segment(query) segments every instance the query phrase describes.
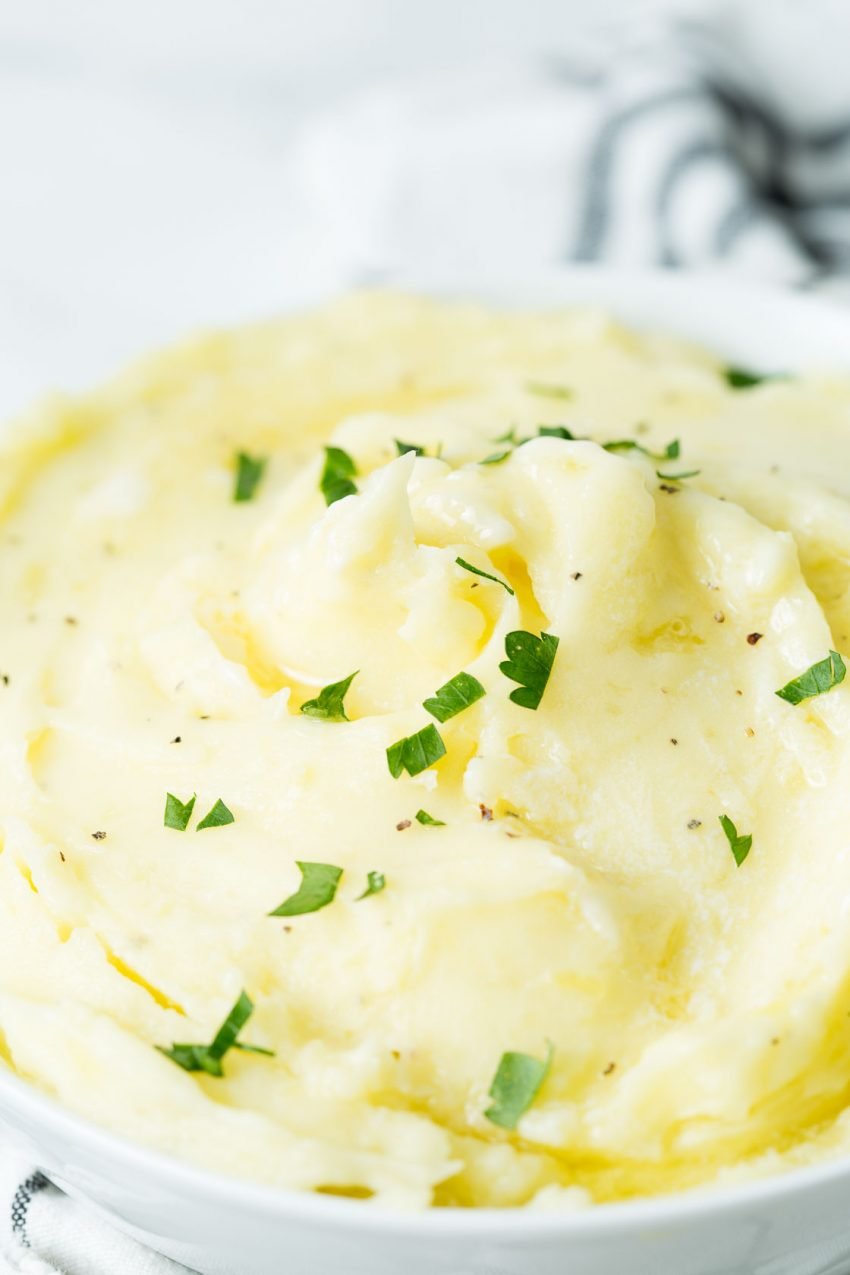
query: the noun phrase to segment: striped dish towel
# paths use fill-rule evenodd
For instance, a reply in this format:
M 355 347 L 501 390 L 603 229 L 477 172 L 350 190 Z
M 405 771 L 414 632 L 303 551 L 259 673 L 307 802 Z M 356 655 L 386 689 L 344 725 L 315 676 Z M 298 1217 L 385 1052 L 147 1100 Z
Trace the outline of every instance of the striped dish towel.
M 488 67 L 447 80 L 380 89 L 306 126 L 292 158 L 303 197 L 303 250 L 324 261 L 329 279 L 369 279 L 400 271 L 510 274 L 572 260 L 723 268 L 791 285 L 826 287 L 850 297 L 850 78 L 845 65 L 850 42 L 850 5 L 844 0 L 765 0 L 732 5 L 714 2 L 707 17 L 683 19 L 661 30 L 583 45 L 545 68 Z M 188 1269 L 145 1249 L 54 1188 L 33 1164 L 0 1150 L 0 1273 L 19 1275 L 174 1275 Z
M 502 277 L 573 260 L 638 266 L 717 267 L 784 284 L 825 286 L 850 294 L 850 78 L 845 63 L 850 41 L 850 4 L 845 0 L 715 0 L 698 13 L 581 42 L 543 66 L 492 65 L 399 86 L 381 86 L 307 124 L 295 158 L 314 250 L 329 256 L 339 277 L 369 279 L 412 270 L 416 277 L 499 273 Z

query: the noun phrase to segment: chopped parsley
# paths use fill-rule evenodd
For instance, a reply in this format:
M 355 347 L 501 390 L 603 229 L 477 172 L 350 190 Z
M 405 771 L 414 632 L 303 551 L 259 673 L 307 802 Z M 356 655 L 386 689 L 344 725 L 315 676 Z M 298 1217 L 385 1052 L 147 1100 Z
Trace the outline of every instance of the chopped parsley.
M 428 768 L 445 755 L 446 749 L 442 738 L 434 725 L 430 724 L 414 735 L 403 738 L 390 746 L 386 751 L 388 767 L 393 778 L 399 778 L 404 770 L 413 777 Z
M 301 705 L 300 712 L 314 718 L 332 721 L 348 721 L 344 708 L 344 698 L 358 670 L 344 679 L 328 685 L 322 689 L 317 697 L 307 701 Z
M 539 396 L 563 400 L 568 400 L 574 398 L 574 391 L 570 388 L 566 386 L 535 381 L 526 381 L 526 388 L 529 393 Z
M 538 637 L 528 631 L 510 631 L 505 638 L 505 650 L 508 658 L 499 665 L 500 671 L 511 680 L 521 684 L 510 695 L 510 699 L 518 705 L 534 710 L 538 708 L 550 676 L 559 643 L 559 637 L 543 632 Z
M 246 502 L 252 500 L 266 468 L 267 464 L 267 458 L 261 457 L 253 457 L 244 452 L 238 452 L 236 459 L 236 472 L 233 498 L 234 502 Z
M 398 457 L 412 452 L 417 456 L 423 456 L 425 452 L 423 447 L 419 445 L 407 443 L 397 439 L 394 440 Z
M 367 874 L 367 888 L 361 895 L 357 897 L 357 902 L 372 895 L 379 893 L 385 888 L 386 882 L 385 876 L 380 871 L 369 871 Z
M 661 452 L 654 452 L 633 439 L 614 440 L 603 444 L 603 449 L 610 452 L 631 451 L 636 451 L 656 461 L 662 461 L 678 459 L 680 455 L 681 447 L 679 439 L 675 439 L 668 443 Z
M 289 917 L 315 912 L 329 905 L 334 899 L 339 882 L 343 874 L 343 869 L 334 865 L 312 862 L 297 861 L 296 865 L 300 871 L 302 879 L 297 891 L 282 902 L 269 916 L 278 917 Z
M 842 655 L 831 649 L 829 655 L 824 659 L 814 664 L 802 674 L 790 681 L 775 694 L 794 706 L 808 699 L 825 693 L 845 680 L 846 668 Z
M 424 826 L 446 826 L 445 822 L 435 818 L 422 808 L 416 812 L 415 818 L 417 822 Z
M 471 573 L 483 578 L 501 585 L 511 596 L 515 595 L 514 589 L 505 581 L 499 577 L 482 570 L 458 556 L 455 560 L 456 564 Z
M 772 378 L 769 374 L 759 374 L 747 369 L 736 366 L 729 366 L 724 369 L 723 376 L 728 386 L 735 390 L 747 390 L 755 387 Z
M 564 441 L 576 441 L 576 436 L 566 427 L 562 425 L 556 425 L 552 426 L 546 425 L 538 425 L 538 437 L 552 437 L 560 439 Z
M 325 446 L 326 458 L 320 481 L 320 488 L 328 506 L 345 497 L 357 493 L 357 487 L 352 480 L 357 472 L 356 466 L 350 455 L 342 449 L 334 446 Z
M 485 688 L 475 677 L 462 671 L 438 689 L 434 696 L 425 700 L 423 706 L 429 714 L 442 723 L 454 717 L 479 700 L 486 694 Z
M 514 446 L 521 444 L 523 440 L 519 438 L 516 432 L 516 426 L 512 426 L 506 433 L 491 440 L 497 443 L 508 443 Z
M 182 802 L 171 793 L 167 793 L 164 814 L 164 826 L 170 828 L 181 831 L 185 831 L 189 823 L 196 800 L 195 794 L 186 802 Z
M 523 1114 L 529 1109 L 537 1096 L 550 1070 L 554 1049 L 548 1042 L 546 1056 L 542 1061 L 524 1053 L 508 1052 L 503 1054 L 489 1090 L 493 1103 L 484 1113 L 485 1117 L 493 1123 L 507 1130 L 514 1130 Z
M 727 839 L 737 866 L 741 866 L 749 854 L 752 844 L 752 834 L 739 835 L 735 825 L 727 815 L 724 814 L 718 817 Z
M 501 463 L 505 460 L 512 454 L 512 450 L 505 450 L 505 451 L 494 453 L 486 457 L 479 462 L 482 465 L 493 465 Z
M 215 1077 L 223 1077 L 222 1059 L 231 1048 L 272 1057 L 275 1052 L 257 1046 L 241 1044 L 237 1039 L 239 1033 L 254 1011 L 254 1005 L 247 993 L 243 990 L 210 1045 L 184 1044 L 175 1043 L 169 1048 L 155 1047 L 163 1054 L 185 1070 L 190 1072 L 201 1071 Z
M 235 819 L 233 814 L 223 801 L 219 797 L 208 813 L 198 824 L 196 830 L 199 831 L 207 828 L 223 826 L 233 823 Z
M 668 482 L 679 482 L 686 479 L 697 476 L 702 472 L 698 470 L 683 471 L 679 473 L 667 473 L 660 470 L 656 470 L 656 476 L 663 481 Z

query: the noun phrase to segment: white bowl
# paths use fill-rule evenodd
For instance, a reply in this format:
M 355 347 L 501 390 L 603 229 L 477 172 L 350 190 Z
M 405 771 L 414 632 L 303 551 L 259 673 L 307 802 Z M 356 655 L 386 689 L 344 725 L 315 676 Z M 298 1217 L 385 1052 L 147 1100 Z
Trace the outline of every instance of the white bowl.
M 0 1120 L 6 1132 L 59 1186 L 102 1212 L 115 1225 L 205 1275 L 483 1275 L 775 1275 L 839 1275 L 850 1268 L 850 1159 L 739 1186 L 597 1207 L 578 1213 L 481 1210 L 399 1214 L 361 1202 L 278 1191 L 215 1175 L 121 1139 L 74 1116 L 12 1075 L 0 1075 Z M 707 345 L 734 362 L 763 369 L 850 368 L 850 313 L 816 300 L 704 277 L 572 269 L 525 282 L 462 286 L 405 278 L 400 287 L 441 296 L 466 297 L 499 304 L 539 307 L 600 305 L 634 326 L 666 330 Z

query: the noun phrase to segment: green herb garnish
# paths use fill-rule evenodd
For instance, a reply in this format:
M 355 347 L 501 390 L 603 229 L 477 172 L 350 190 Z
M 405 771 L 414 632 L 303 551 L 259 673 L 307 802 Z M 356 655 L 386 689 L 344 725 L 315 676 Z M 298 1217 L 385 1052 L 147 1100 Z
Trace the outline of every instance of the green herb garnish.
M 747 390 L 755 387 L 772 378 L 769 374 L 759 374 L 738 366 L 729 366 L 724 369 L 723 375 L 726 382 L 729 387 L 736 390 Z
M 495 465 L 500 463 L 507 459 L 512 454 L 512 450 L 505 450 L 505 451 L 494 453 L 486 457 L 479 462 L 482 465 Z
M 295 861 L 302 878 L 297 891 L 286 899 L 273 911 L 267 915 L 275 917 L 289 917 L 315 912 L 329 905 L 334 899 L 339 882 L 343 874 L 343 869 L 334 865 L 313 862 Z
M 344 708 L 344 698 L 358 670 L 344 679 L 328 685 L 322 689 L 317 697 L 302 703 L 300 712 L 314 718 L 332 721 L 348 721 Z
M 553 398 L 561 400 L 568 400 L 574 398 L 574 391 L 570 388 L 565 386 L 535 381 L 526 381 L 526 389 L 528 392 L 539 396 Z
M 236 459 L 237 466 L 233 496 L 234 502 L 246 502 L 252 500 L 256 490 L 263 476 L 267 463 L 267 458 L 259 457 L 252 457 L 244 452 L 238 452 Z
M 442 738 L 434 725 L 430 724 L 414 735 L 403 738 L 390 746 L 386 751 L 388 767 L 393 778 L 399 778 L 404 770 L 413 777 L 428 768 L 445 755 L 446 749 Z
M 212 827 L 224 826 L 233 823 L 235 819 L 233 814 L 219 797 L 208 813 L 198 824 L 196 830 L 201 830 Z
M 474 676 L 462 671 L 456 675 L 436 691 L 435 696 L 424 700 L 423 706 L 429 714 L 442 723 L 452 718 L 482 698 L 486 693 L 485 688 Z
M 779 697 L 794 706 L 808 699 L 825 693 L 845 680 L 846 668 L 842 655 L 831 649 L 827 658 L 814 664 L 802 674 L 789 682 L 775 694 Z
M 416 456 L 422 456 L 426 453 L 423 446 L 407 443 L 395 438 L 394 442 L 397 450 L 397 455 L 400 456 L 413 452 Z
M 567 427 L 560 425 L 550 426 L 541 424 L 538 428 L 538 437 L 552 437 L 567 441 L 576 441 L 576 437 Z
M 334 446 L 325 446 L 326 458 L 320 481 L 320 488 L 328 506 L 349 495 L 356 494 L 357 488 L 352 479 L 357 473 L 356 465 L 350 455 L 342 449 Z
M 656 461 L 662 461 L 676 459 L 680 456 L 680 443 L 678 439 L 673 440 L 660 452 L 654 452 L 633 439 L 621 439 L 602 444 L 604 450 L 611 452 L 628 451 L 636 451 Z
M 699 470 L 683 471 L 679 473 L 666 473 L 656 469 L 656 475 L 660 480 L 670 482 L 679 482 L 683 480 L 697 476 L 702 472 Z
M 519 445 L 523 440 L 519 438 L 516 432 L 516 426 L 512 426 L 505 434 L 492 439 L 493 442 L 500 443 L 508 443 L 514 446 Z
M 167 793 L 164 814 L 164 826 L 177 830 L 184 831 L 188 826 L 196 800 L 196 795 L 192 796 L 188 801 L 184 803 L 171 793 Z
M 385 876 L 380 871 L 369 871 L 367 874 L 367 888 L 355 901 L 359 901 L 380 892 L 385 888 L 386 882 Z
M 509 595 L 514 596 L 516 591 L 505 581 L 499 577 L 491 574 L 476 567 L 462 558 L 458 556 L 455 560 L 456 564 L 460 566 L 467 571 L 478 576 L 501 585 L 506 590 Z
M 538 637 L 528 631 L 510 631 L 505 638 L 505 650 L 508 658 L 499 665 L 500 671 L 511 680 L 520 683 L 519 688 L 511 692 L 510 699 L 516 704 L 534 710 L 538 708 L 550 676 L 559 642 L 559 637 L 543 632 Z
M 735 825 L 729 817 L 725 814 L 718 817 L 730 846 L 737 866 L 740 867 L 749 853 L 752 843 L 752 834 L 739 835 Z
M 508 1130 L 514 1130 L 523 1114 L 529 1109 L 537 1096 L 550 1070 L 554 1051 L 552 1044 L 548 1042 L 546 1056 L 542 1061 L 524 1053 L 506 1052 L 502 1056 L 489 1091 L 493 1103 L 484 1113 L 485 1117 L 493 1123 Z
M 422 808 L 416 812 L 415 818 L 422 826 L 446 826 L 445 822 L 435 818 Z
M 244 989 L 210 1045 L 182 1044 L 174 1043 L 171 1048 L 155 1047 L 163 1054 L 185 1070 L 190 1072 L 201 1071 L 215 1077 L 223 1077 L 222 1059 L 231 1048 L 272 1057 L 275 1052 L 257 1046 L 242 1044 L 237 1041 L 237 1036 L 254 1011 L 254 1005 Z

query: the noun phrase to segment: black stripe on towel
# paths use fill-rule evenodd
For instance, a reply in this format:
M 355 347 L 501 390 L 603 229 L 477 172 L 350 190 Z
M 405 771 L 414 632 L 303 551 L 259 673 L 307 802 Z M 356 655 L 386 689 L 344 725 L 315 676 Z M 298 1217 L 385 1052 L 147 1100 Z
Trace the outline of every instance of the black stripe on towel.
M 656 217 L 661 241 L 659 259 L 663 265 L 674 266 L 679 264 L 674 244 L 675 234 L 670 215 L 673 200 L 680 183 L 693 170 L 708 161 L 729 164 L 731 160 L 729 149 L 723 142 L 710 138 L 704 138 L 687 143 L 674 155 L 663 174 L 659 184 L 656 199 Z
M 701 85 L 680 86 L 657 93 L 633 104 L 621 112 L 606 120 L 598 132 L 592 146 L 587 166 L 586 191 L 580 216 L 580 224 L 573 252 L 567 254 L 578 261 L 596 261 L 601 255 L 611 216 L 611 180 L 621 140 L 639 121 L 658 112 L 684 103 L 705 101 L 705 90 Z
M 37 1171 L 19 1185 L 13 1197 L 11 1207 L 11 1227 L 12 1233 L 24 1247 L 30 1247 L 30 1243 L 27 1233 L 27 1219 L 30 1205 L 34 1196 L 49 1187 L 50 1183 L 43 1173 Z

